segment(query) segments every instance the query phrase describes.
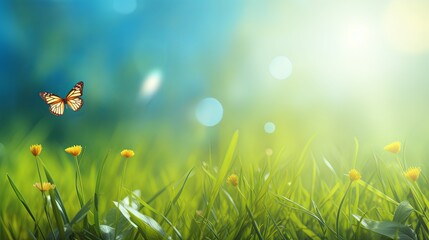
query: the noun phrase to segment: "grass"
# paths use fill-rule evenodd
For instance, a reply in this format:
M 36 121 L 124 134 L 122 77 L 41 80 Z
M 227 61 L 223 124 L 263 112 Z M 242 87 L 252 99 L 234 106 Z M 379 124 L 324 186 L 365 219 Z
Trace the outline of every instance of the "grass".
M 343 156 L 331 157 L 315 150 L 316 134 L 299 148 L 283 147 L 261 151 L 265 146 L 257 141 L 250 145 L 246 133 L 230 132 L 228 137 L 221 136 L 207 148 L 189 154 L 185 161 L 177 159 L 174 151 L 166 151 L 165 146 L 149 147 L 147 142 L 134 144 L 135 157 L 125 158 L 120 155 L 121 149 L 119 142 L 108 147 L 96 143 L 83 145 L 83 150 L 76 158 L 63 150 L 67 147 L 44 143 L 41 155 L 34 158 L 29 150 L 30 145 L 38 143 L 32 138 L 20 141 L 12 139 L 5 146 L 9 150 L 1 163 L 7 171 L 1 190 L 0 239 L 166 239 L 170 237 L 174 239 L 371 239 L 383 237 L 394 239 L 429 239 L 428 180 L 424 174 L 427 166 L 408 171 L 410 165 L 402 150 L 393 154 L 384 150 L 364 153 L 357 140 L 348 154 L 350 161 L 340 161 Z M 41 181 L 55 184 L 55 188 L 42 192 L 31 185 Z M 362 178 L 350 173 L 355 168 Z M 38 135 L 37 130 L 33 130 L 33 135 Z

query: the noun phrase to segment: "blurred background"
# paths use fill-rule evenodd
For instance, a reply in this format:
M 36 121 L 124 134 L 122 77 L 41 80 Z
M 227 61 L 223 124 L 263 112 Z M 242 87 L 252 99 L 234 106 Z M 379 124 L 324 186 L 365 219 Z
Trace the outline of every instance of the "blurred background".
M 27 137 L 37 143 L 55 142 L 65 146 L 79 144 L 90 146 L 92 141 L 108 142 L 112 138 L 126 146 L 151 142 L 157 138 L 180 155 L 187 156 L 192 149 L 228 139 L 237 128 L 241 132 L 241 142 L 262 143 L 263 148 L 288 145 L 308 140 L 315 133 L 320 143 L 341 144 L 348 142 L 352 148 L 354 136 L 362 143 L 379 148 L 392 141 L 407 141 L 424 147 L 429 128 L 428 104 L 429 100 L 429 2 L 424 0 L 336 1 L 285 0 L 279 1 L 209 1 L 119 0 L 97 1 L 65 0 L 35 0 L 31 1 L 0 1 L 0 142 L 10 142 L 10 138 Z M 39 95 L 40 91 L 52 92 L 64 97 L 78 81 L 84 81 L 84 107 L 76 113 L 66 108 L 64 115 L 59 117 L 52 115 Z

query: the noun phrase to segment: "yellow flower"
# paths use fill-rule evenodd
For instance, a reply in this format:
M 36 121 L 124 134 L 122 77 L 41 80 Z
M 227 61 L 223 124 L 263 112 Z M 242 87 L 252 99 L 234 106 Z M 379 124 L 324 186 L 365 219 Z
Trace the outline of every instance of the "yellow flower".
M 235 174 L 231 174 L 227 179 L 227 183 L 235 187 L 239 186 L 238 185 L 238 176 Z
M 385 146 L 384 149 L 384 150 L 388 151 L 392 153 L 399 153 L 400 149 L 401 143 L 397 141 L 398 142 L 394 142 Z
M 414 182 L 417 180 L 421 172 L 421 169 L 417 167 L 411 167 L 404 173 L 405 177 L 406 177 L 410 180 Z
M 82 148 L 80 145 L 75 145 L 70 147 L 69 147 L 65 149 L 66 152 L 76 157 L 77 156 L 81 154 Z
M 42 150 L 42 146 L 39 144 L 35 144 L 37 145 L 32 145 L 30 146 L 30 150 L 33 155 L 33 156 L 37 156 L 40 155 L 40 154 Z
M 39 182 L 38 182 L 33 185 L 33 186 L 40 190 L 41 192 L 42 190 L 42 192 L 51 190 L 55 188 L 55 185 L 48 182 L 43 182 L 42 184 Z
M 355 169 L 351 169 L 348 173 L 349 177 L 352 182 L 355 181 L 359 180 L 361 177 L 360 172 Z
M 121 151 L 121 156 L 125 157 L 126 158 L 130 158 L 134 156 L 135 155 L 133 150 L 125 149 Z

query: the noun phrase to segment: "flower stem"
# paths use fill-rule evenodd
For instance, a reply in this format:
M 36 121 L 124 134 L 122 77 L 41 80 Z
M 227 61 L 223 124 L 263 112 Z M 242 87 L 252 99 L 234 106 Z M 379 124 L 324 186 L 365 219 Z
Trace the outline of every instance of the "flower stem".
M 115 223 L 116 227 L 115 228 L 115 235 L 113 239 L 116 239 L 118 226 L 119 214 L 119 210 L 121 202 L 120 198 L 121 196 L 121 192 L 123 185 L 124 178 L 126 171 L 127 163 L 128 158 L 125 158 L 125 161 L 119 186 L 117 194 L 117 206 L 116 210 Z M 131 202 L 131 197 L 130 200 Z
M 41 191 L 43 202 L 44 210 L 50 229 L 52 234 L 54 235 L 54 233 L 52 225 L 49 214 L 47 210 L 47 200 L 46 196 L 43 191 Z M 42 161 L 41 159 L 38 155 L 36 158 L 36 165 L 39 177 L 40 184 L 41 185 L 43 190 L 43 184 L 42 177 L 39 165 L 39 161 L 43 162 Z
M 77 156 L 75 156 L 76 166 L 77 166 L 76 181 L 76 189 L 78 197 L 81 207 L 85 206 L 84 205 L 85 200 L 84 199 L 84 195 L 82 181 L 81 175 L 80 168 Z

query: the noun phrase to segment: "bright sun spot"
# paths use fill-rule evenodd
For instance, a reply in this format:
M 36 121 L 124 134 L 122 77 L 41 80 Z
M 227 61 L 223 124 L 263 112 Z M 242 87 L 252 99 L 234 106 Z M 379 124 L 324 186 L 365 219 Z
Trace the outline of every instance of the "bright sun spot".
M 357 50 L 361 50 L 368 47 L 371 35 L 370 27 L 366 24 L 361 22 L 354 22 L 356 23 L 351 23 L 346 26 L 345 35 L 345 42 L 346 46 L 350 49 Z

